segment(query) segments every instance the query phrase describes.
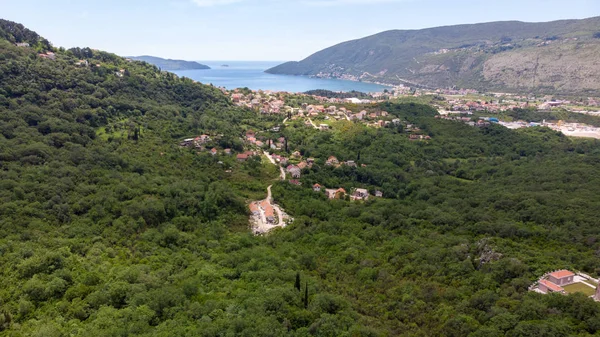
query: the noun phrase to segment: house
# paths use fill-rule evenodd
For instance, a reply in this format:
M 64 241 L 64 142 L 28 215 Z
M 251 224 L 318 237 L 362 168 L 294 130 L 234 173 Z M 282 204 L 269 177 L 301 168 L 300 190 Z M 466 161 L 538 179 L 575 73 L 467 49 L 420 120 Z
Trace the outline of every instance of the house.
M 326 195 L 327 195 L 329 199 L 340 199 L 342 198 L 346 195 L 346 191 L 342 188 L 338 188 L 340 189 L 326 189 Z
M 299 181 L 295 179 L 293 179 L 289 181 L 290 183 L 291 184 L 297 186 L 301 186 L 302 183 Z
M 38 54 L 39 56 L 40 57 L 46 59 L 54 60 L 56 59 L 56 55 L 52 52 L 46 52 L 45 54 L 43 53 Z
M 85 66 L 85 67 L 89 66 L 89 62 L 86 60 L 79 60 L 79 61 L 75 63 L 75 65 L 80 66 Z
M 574 283 L 574 278 L 575 274 L 570 271 L 566 270 L 560 270 L 549 274 L 548 279 L 548 280 L 556 285 L 560 286 L 567 285 L 573 283 Z
M 318 184 L 314 184 L 313 187 L 313 191 L 318 192 L 322 191 L 321 190 L 321 188 L 322 186 Z
M 265 218 L 268 224 L 273 224 L 275 220 L 274 215 L 274 210 L 267 200 L 263 200 L 260 205 L 264 212 Z
M 309 166 L 306 162 L 301 162 L 297 165 L 301 170 Z
M 244 162 L 248 159 L 248 155 L 244 153 L 240 153 L 242 154 L 238 154 L 237 157 L 236 157 L 239 162 Z
M 326 162 L 326 165 L 331 166 L 339 165 L 339 162 L 337 158 L 333 156 L 330 156 Z
M 257 204 L 253 202 L 249 204 L 250 212 L 251 210 L 252 215 L 256 215 L 255 216 L 260 214 L 260 212 Z
M 22 43 L 16 43 L 16 46 L 19 47 L 28 47 L 30 46 L 29 43 L 24 42 Z
M 329 130 L 329 125 L 325 124 L 320 124 L 319 128 L 320 128 L 321 131 L 325 131 Z
M 292 177 L 293 178 L 300 178 L 301 174 L 301 169 L 297 166 L 293 165 L 289 165 L 286 169 L 286 170 Z
M 547 280 L 544 279 L 539 281 L 539 290 L 543 292 L 543 293 L 556 292 L 563 293 L 564 289 L 561 287 Z
M 375 192 L 375 196 L 380 198 L 383 197 L 383 192 L 378 190 Z
M 292 156 L 296 158 L 301 158 L 302 156 L 300 152 L 298 151 L 296 151 L 292 153 Z
M 355 161 L 348 161 L 344 162 L 345 165 L 351 167 L 357 167 L 357 163 L 356 165 Z
M 352 196 L 352 199 L 355 200 L 367 200 L 369 196 L 369 194 L 367 190 L 365 189 L 356 188 Z
M 218 152 L 216 148 L 212 148 L 210 151 L 211 155 L 213 155 L 213 156 L 217 154 Z
M 224 153 L 227 155 L 231 155 L 232 151 L 230 148 L 228 148 L 224 150 Z
M 251 130 L 250 130 L 246 132 L 246 138 L 255 138 L 255 132 Z

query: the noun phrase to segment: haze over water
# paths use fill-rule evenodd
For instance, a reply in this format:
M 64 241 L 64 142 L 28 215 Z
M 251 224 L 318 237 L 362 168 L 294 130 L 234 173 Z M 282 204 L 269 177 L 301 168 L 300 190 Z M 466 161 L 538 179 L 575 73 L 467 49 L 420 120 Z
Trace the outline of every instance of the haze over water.
M 231 89 L 247 87 L 254 90 L 268 90 L 277 91 L 300 92 L 317 89 L 324 89 L 334 91 L 350 91 L 354 90 L 362 92 L 380 92 L 388 87 L 375 84 L 351 81 L 332 79 L 321 79 L 302 76 L 275 75 L 265 73 L 264 71 L 282 62 L 244 61 L 199 61 L 200 63 L 208 65 L 212 69 L 204 70 L 193 70 L 171 71 L 177 75 L 187 77 L 205 84 L 212 84 L 216 86 Z M 228 67 L 223 67 L 223 65 L 228 65 Z

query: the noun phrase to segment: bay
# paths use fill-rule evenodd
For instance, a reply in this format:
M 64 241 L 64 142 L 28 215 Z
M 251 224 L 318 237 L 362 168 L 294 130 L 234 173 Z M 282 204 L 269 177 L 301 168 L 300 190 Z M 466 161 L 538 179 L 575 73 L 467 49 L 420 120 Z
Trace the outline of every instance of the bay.
M 189 70 L 171 71 L 179 76 L 189 78 L 199 82 L 229 89 L 242 88 L 246 87 L 253 90 L 263 90 L 297 92 L 304 92 L 309 90 L 320 89 L 335 91 L 350 91 L 354 90 L 367 93 L 372 92 L 380 92 L 389 87 L 371 83 L 332 79 L 324 79 L 312 78 L 305 76 L 297 76 L 266 74 L 265 70 L 282 63 L 281 62 L 263 61 L 197 61 L 211 67 L 211 69 L 201 70 Z

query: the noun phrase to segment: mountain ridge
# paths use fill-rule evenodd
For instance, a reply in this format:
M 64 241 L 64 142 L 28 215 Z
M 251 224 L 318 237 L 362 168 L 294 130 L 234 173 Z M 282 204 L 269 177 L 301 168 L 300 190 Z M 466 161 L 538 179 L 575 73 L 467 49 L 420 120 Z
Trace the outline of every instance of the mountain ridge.
M 182 70 L 205 69 L 212 69 L 208 66 L 194 61 L 179 60 L 175 59 L 166 59 L 158 57 L 146 55 L 140 56 L 132 56 L 127 58 L 134 60 L 146 62 L 156 66 L 164 70 Z
M 531 23 L 516 21 L 506 21 L 427 28 L 419 30 L 390 30 L 358 39 L 340 43 L 315 53 L 299 62 L 288 62 L 269 69 L 265 72 L 276 74 L 301 75 L 330 78 L 339 78 L 396 84 L 410 83 L 427 87 L 462 87 L 483 90 L 531 91 L 538 92 L 600 93 L 600 81 L 588 80 L 578 84 L 577 79 L 594 77 L 600 73 L 600 66 L 592 55 L 600 50 L 600 40 L 595 36 L 600 26 L 600 16 L 579 20 L 563 20 L 541 23 Z M 575 64 L 569 69 L 563 67 L 566 61 Z M 525 81 L 518 81 L 518 77 L 525 77 Z M 536 68 L 536 61 L 541 61 Z

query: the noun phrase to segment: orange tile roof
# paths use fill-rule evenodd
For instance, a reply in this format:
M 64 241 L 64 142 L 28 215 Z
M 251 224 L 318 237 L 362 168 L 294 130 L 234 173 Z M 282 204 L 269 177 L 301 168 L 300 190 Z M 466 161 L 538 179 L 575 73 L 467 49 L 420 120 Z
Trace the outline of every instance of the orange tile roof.
M 564 290 L 563 288 L 547 280 L 542 280 L 538 282 L 544 285 L 549 289 L 558 292 L 560 292 Z
M 552 276 L 559 279 L 562 278 L 571 276 L 575 276 L 573 275 L 575 274 L 568 270 L 559 270 L 561 271 L 557 271 L 550 274 Z

